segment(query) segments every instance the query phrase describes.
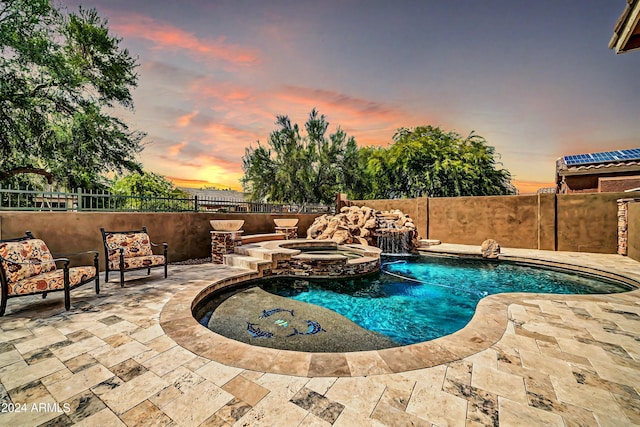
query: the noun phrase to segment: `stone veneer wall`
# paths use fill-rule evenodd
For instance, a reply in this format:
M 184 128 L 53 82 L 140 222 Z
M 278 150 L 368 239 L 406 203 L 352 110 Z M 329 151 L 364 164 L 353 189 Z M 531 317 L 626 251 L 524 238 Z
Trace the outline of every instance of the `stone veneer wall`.
M 333 260 L 309 259 L 296 259 L 295 258 L 278 260 L 275 268 L 263 270 L 263 277 L 274 276 L 281 276 L 317 277 L 354 276 L 366 274 L 379 270 L 380 265 L 380 258 L 374 260 L 361 262 L 349 262 L 345 259 Z
M 212 262 L 218 264 L 224 264 L 224 255 L 234 253 L 235 248 L 242 245 L 242 231 L 227 232 L 215 231 L 211 231 L 211 254 Z
M 627 231 L 628 225 L 628 200 L 621 199 L 617 201 L 618 212 L 617 210 L 617 235 L 618 239 L 617 248 L 617 253 L 621 255 L 627 255 L 627 251 L 628 235 Z

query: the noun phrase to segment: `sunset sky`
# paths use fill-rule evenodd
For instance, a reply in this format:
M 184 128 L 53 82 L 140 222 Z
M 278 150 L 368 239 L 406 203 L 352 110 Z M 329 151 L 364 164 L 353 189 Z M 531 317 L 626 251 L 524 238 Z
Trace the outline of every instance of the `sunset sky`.
M 311 1 L 299 0 L 181 0 L 62 0 L 71 11 L 79 4 L 96 10 L 109 21 L 109 27 L 139 61 L 139 85 L 134 92 L 135 112 L 121 113 L 131 128 L 148 132 L 145 148 L 140 157 L 145 169 L 171 177 L 177 185 L 194 186 L 215 185 L 240 189 L 241 159 L 246 147 L 259 141 L 265 143 L 279 113 L 302 125 L 313 106 L 328 117 L 331 132 L 339 125 L 361 145 L 388 145 L 396 128 L 432 125 L 467 136 L 471 130 L 482 136 L 502 155 L 500 161 L 513 175 L 516 186 L 524 193 L 553 184 L 556 159 L 562 155 L 640 147 L 640 51 L 617 56 L 607 47 L 615 22 L 624 9 L 625 0 L 541 0 L 525 2 L 509 0 L 338 0 Z

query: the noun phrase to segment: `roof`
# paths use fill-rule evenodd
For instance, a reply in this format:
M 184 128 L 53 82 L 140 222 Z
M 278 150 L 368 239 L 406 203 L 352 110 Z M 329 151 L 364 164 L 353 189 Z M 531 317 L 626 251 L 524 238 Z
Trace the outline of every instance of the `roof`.
M 625 8 L 614 27 L 614 33 L 609 43 L 609 48 L 615 50 L 618 54 L 640 48 L 640 0 L 627 0 Z
M 558 176 L 567 175 L 593 174 L 607 172 L 621 172 L 640 171 L 640 148 L 633 148 L 602 152 L 581 154 L 564 156 L 556 160 L 556 172 Z

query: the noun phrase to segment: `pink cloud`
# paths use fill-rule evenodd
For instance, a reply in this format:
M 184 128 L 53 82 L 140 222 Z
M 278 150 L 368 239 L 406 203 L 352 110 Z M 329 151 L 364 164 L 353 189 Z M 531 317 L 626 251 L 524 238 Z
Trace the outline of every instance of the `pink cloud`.
M 214 97 L 223 102 L 242 102 L 251 101 L 254 97 L 253 90 L 250 88 L 224 82 L 212 82 L 207 78 L 197 79 L 190 84 L 190 88 L 197 97 L 203 100 L 210 100 L 210 98 Z
M 134 13 L 115 13 L 111 14 L 110 26 L 116 32 L 122 36 L 129 38 L 137 38 L 146 40 L 153 43 L 154 48 L 165 50 L 185 50 L 197 58 L 205 58 L 224 61 L 236 65 L 254 65 L 259 62 L 258 52 L 254 49 L 227 43 L 225 37 L 219 37 L 215 39 L 201 39 L 194 34 L 176 27 L 168 23 L 158 21 L 148 16 Z
M 369 121 L 381 120 L 388 121 L 398 120 L 403 115 L 399 108 L 379 102 L 355 97 L 335 91 L 302 87 L 286 86 L 283 91 L 277 95 L 282 99 L 291 102 L 316 105 L 321 112 L 326 112 L 333 113 L 338 112 L 361 118 L 365 118 Z

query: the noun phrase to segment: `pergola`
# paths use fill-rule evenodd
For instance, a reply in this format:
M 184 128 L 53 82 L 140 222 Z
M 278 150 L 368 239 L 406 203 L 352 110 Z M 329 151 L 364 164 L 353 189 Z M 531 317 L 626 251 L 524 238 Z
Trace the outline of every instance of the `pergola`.
M 640 0 L 628 0 L 623 12 L 616 23 L 614 29 L 614 33 L 609 43 L 609 48 L 614 49 L 617 54 L 623 53 L 640 48 Z

